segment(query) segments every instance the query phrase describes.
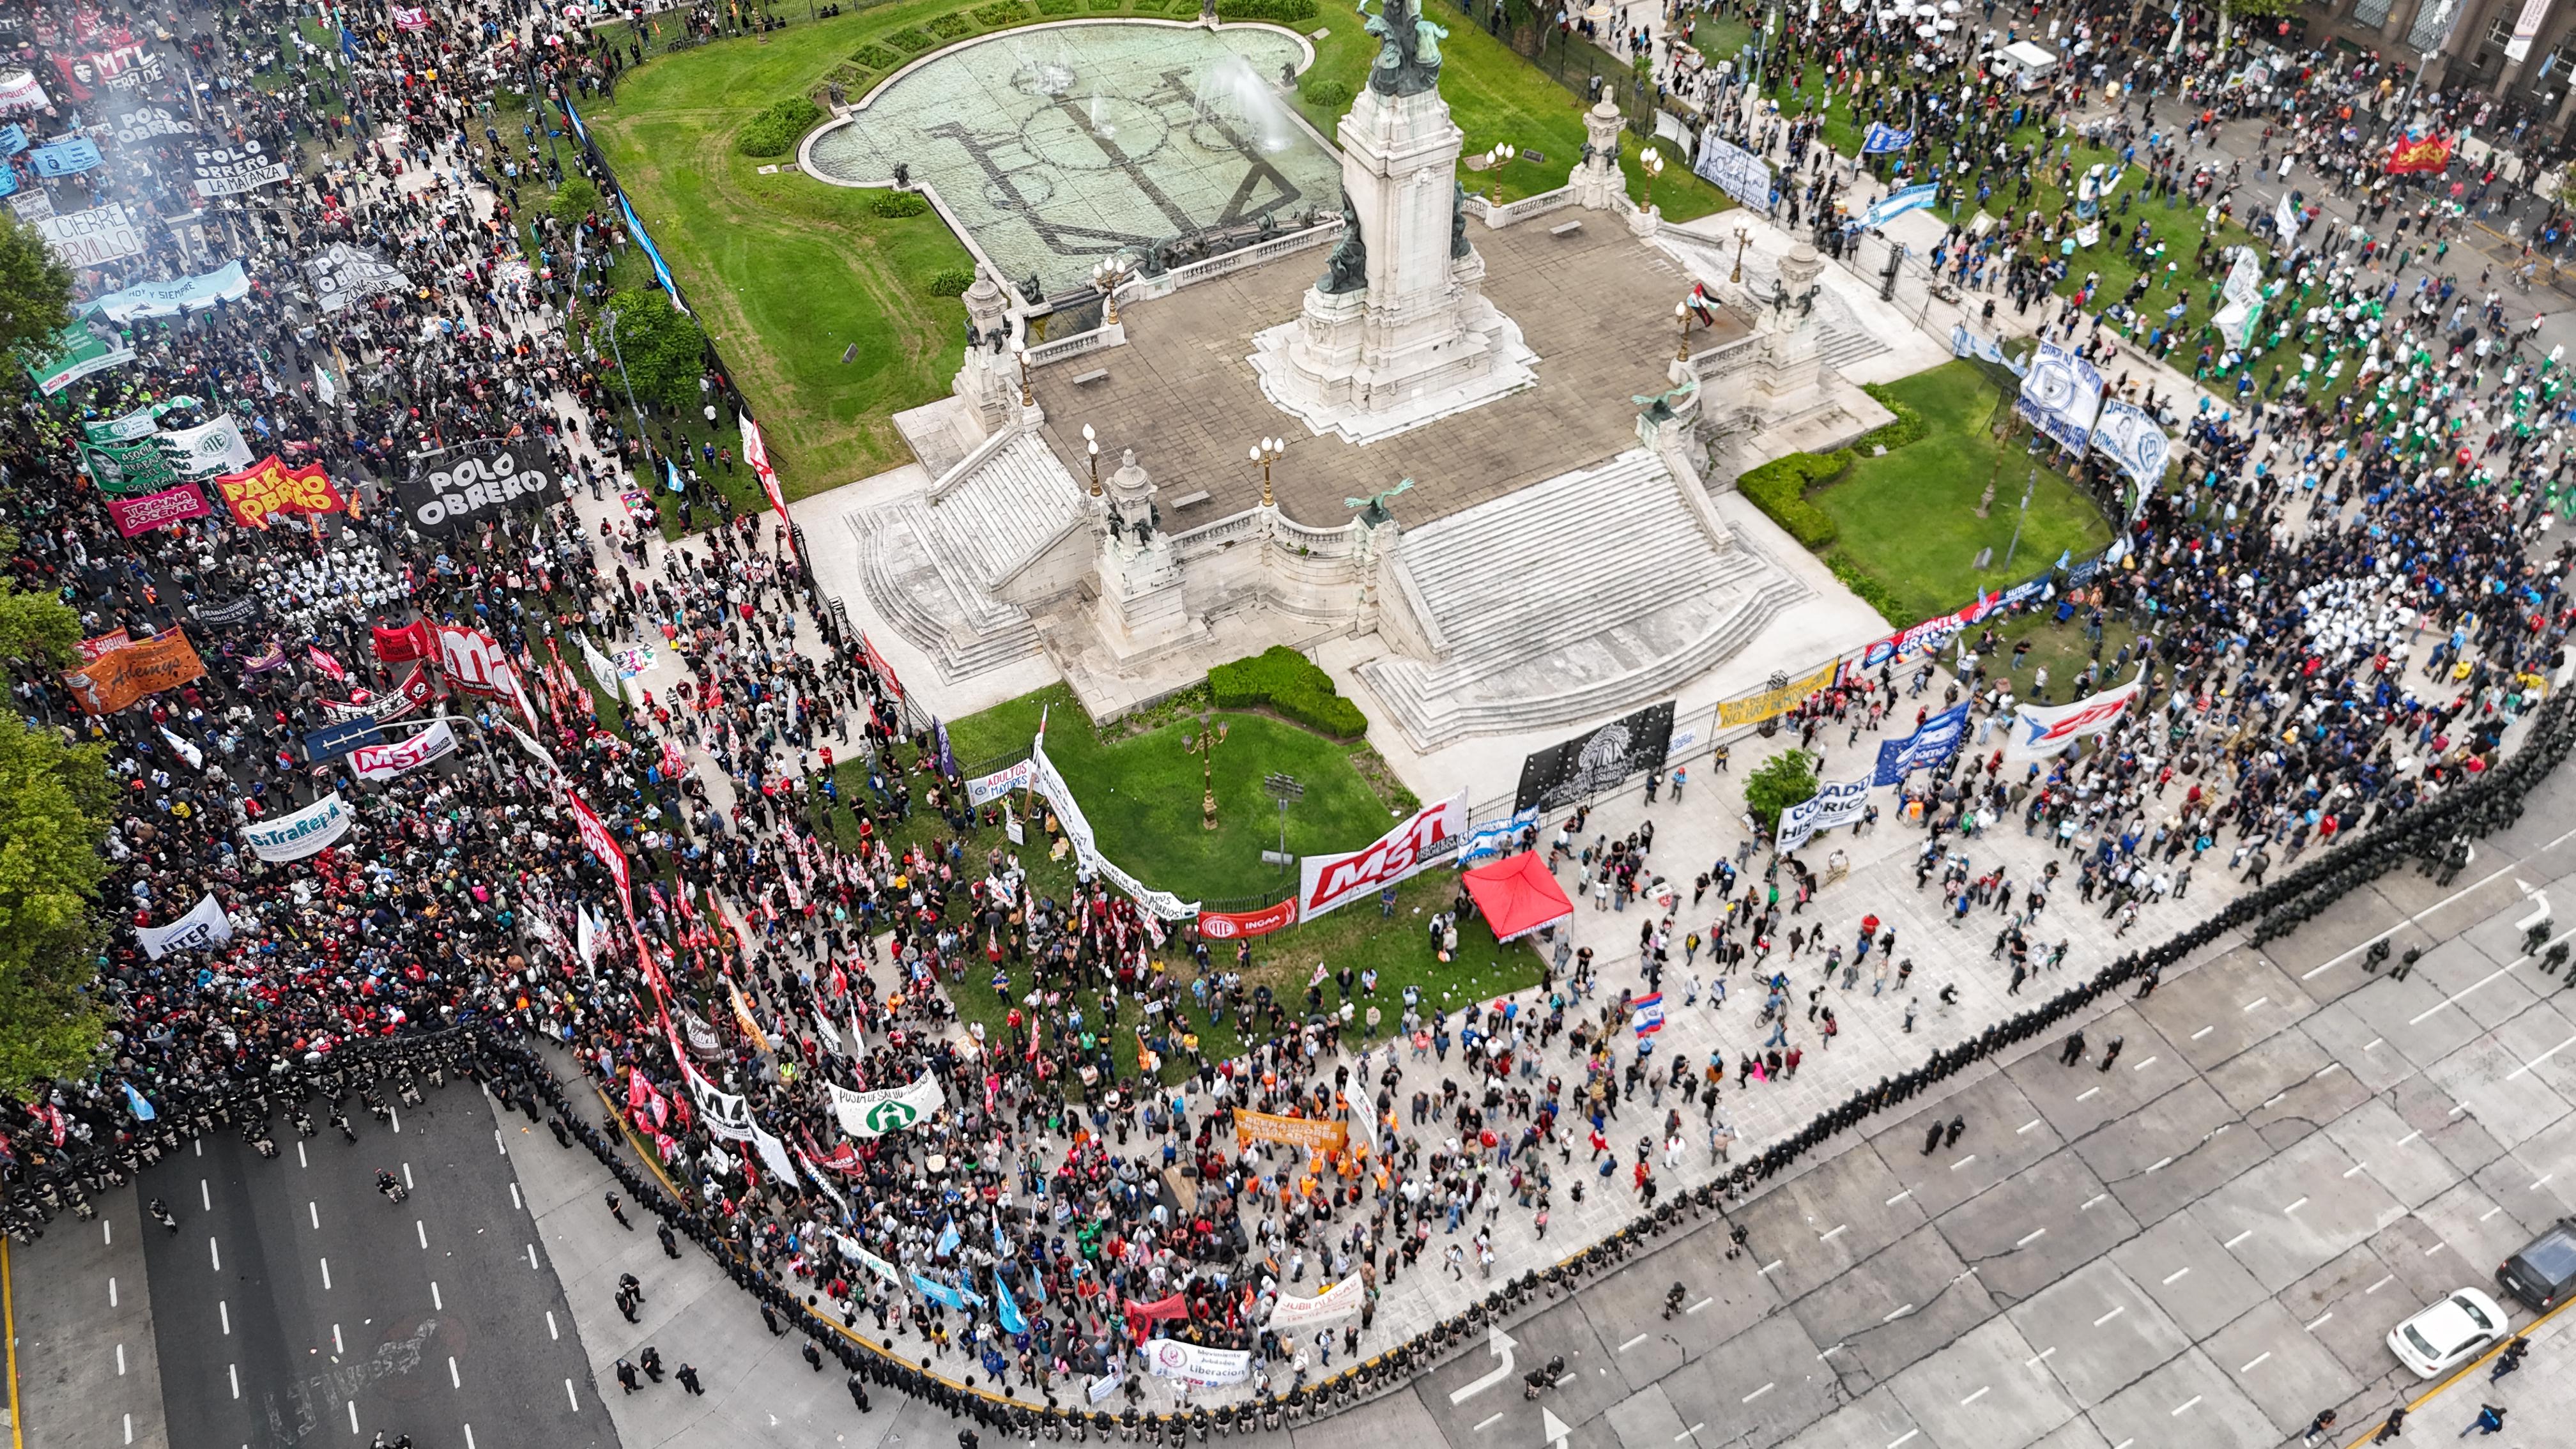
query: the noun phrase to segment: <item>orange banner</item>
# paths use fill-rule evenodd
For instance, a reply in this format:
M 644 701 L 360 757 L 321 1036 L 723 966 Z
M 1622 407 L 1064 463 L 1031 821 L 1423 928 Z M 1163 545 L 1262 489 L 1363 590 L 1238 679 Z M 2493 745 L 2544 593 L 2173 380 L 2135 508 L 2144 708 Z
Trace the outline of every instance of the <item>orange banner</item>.
M 181 685 L 205 675 L 204 665 L 180 629 L 174 628 L 160 635 L 107 652 L 78 670 L 65 673 L 62 679 L 88 714 L 101 715 L 120 710 L 149 694 Z
M 1246 1145 L 1255 1140 L 1277 1141 L 1315 1149 L 1338 1151 L 1347 1144 L 1348 1130 L 1345 1123 L 1239 1110 L 1234 1116 L 1239 1145 Z
M 237 521 L 249 527 L 265 529 L 271 516 L 285 512 L 312 515 L 340 511 L 347 505 L 319 463 L 289 470 L 274 453 L 247 470 L 213 479 Z

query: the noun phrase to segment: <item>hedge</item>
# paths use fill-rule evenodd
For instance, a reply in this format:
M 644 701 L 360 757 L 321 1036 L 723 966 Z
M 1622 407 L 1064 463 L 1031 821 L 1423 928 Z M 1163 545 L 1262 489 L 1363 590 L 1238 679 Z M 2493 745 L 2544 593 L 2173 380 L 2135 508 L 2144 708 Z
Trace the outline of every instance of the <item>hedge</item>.
M 868 44 L 851 53 L 850 59 L 860 66 L 870 70 L 888 70 L 902 64 L 902 57 L 876 44 Z
M 1238 709 L 1266 706 L 1285 718 L 1335 738 L 1348 739 L 1364 736 L 1369 725 L 1364 714 L 1351 701 L 1338 695 L 1330 676 L 1294 649 L 1276 645 L 1260 655 L 1216 667 L 1208 675 L 1213 703 L 1219 708 Z
M 753 157 L 770 157 L 786 154 L 823 113 L 812 101 L 802 96 L 792 96 L 773 103 L 750 121 L 737 138 L 736 147 L 741 154 Z
M 1343 106 L 1352 100 L 1354 92 L 1348 83 L 1327 78 L 1313 78 L 1301 81 L 1299 88 L 1301 95 L 1312 104 L 1320 108 L 1331 109 Z
M 1319 14 L 1315 0 L 1218 0 L 1219 19 L 1230 21 L 1271 21 L 1294 25 L 1311 21 Z
M 908 27 L 884 36 L 885 41 L 908 54 L 917 55 L 933 48 L 938 42 L 918 28 Z
M 999 27 L 1014 24 L 1026 18 L 1028 14 L 1027 8 L 1017 0 L 997 0 L 999 2 L 978 7 L 970 12 L 976 22 L 987 27 Z
M 975 274 L 970 268 L 944 268 L 932 273 L 927 283 L 927 289 L 931 295 L 946 297 L 960 296 L 974 284 Z
M 1851 450 L 1838 450 L 1831 454 L 1791 453 L 1742 474 L 1737 483 L 1740 492 L 1807 549 L 1820 554 L 1838 538 L 1838 528 L 1831 518 L 1804 499 L 1806 490 L 1845 471 L 1855 461 Z
M 1853 447 L 1859 453 L 1867 456 L 1874 447 L 1890 452 L 1928 436 L 1930 428 L 1917 410 L 1896 398 L 1890 390 L 1879 384 L 1863 384 L 1863 391 L 1894 414 L 1894 421 L 1862 437 Z
M 919 216 L 930 209 L 927 199 L 917 192 L 888 190 L 877 195 L 871 203 L 871 209 L 877 216 L 893 219 Z
M 1834 550 L 1825 560 L 1835 578 L 1854 594 L 1878 612 L 1886 622 L 1901 627 L 1911 626 L 1916 621 L 1908 609 L 1889 587 L 1841 550 Z

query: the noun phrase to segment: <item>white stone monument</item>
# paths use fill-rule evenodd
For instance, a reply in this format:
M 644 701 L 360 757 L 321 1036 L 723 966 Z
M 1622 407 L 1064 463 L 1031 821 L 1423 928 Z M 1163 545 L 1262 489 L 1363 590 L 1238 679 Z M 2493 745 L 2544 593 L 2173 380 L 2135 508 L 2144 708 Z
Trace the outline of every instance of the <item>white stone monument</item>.
M 1106 496 L 1091 499 L 1099 545 L 1097 622 L 1101 638 L 1117 661 L 1125 662 L 1194 642 L 1205 634 L 1205 626 L 1187 607 L 1180 564 L 1160 520 L 1156 486 L 1128 448 L 1119 467 L 1105 482 Z
M 1441 27 L 1419 17 L 1409 0 L 1385 0 L 1384 11 L 1366 24 L 1383 42 L 1370 80 L 1336 130 L 1343 154 L 1345 231 L 1319 281 L 1306 292 L 1300 318 L 1256 335 L 1251 361 L 1269 398 L 1319 433 L 1334 432 L 1359 445 L 1372 442 L 1531 385 L 1535 358 L 1517 327 L 1482 296 L 1483 260 L 1466 238 L 1465 192 L 1455 177 L 1463 139 L 1437 89 Z

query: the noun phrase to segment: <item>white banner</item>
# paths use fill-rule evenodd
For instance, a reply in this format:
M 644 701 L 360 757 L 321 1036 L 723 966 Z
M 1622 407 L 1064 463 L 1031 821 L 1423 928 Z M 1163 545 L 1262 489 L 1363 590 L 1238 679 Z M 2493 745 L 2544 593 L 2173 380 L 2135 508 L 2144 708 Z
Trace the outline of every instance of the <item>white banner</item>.
M 866 1270 L 889 1283 L 901 1286 L 904 1281 L 893 1263 L 869 1251 L 854 1238 L 844 1235 L 836 1235 L 837 1245 L 843 1256 L 863 1266 Z
M 455 753 L 456 741 L 449 723 L 443 719 L 406 740 L 390 744 L 362 746 L 351 751 L 346 758 L 357 779 L 368 781 L 390 779 Z
M 229 919 L 214 896 L 210 893 L 185 915 L 166 927 L 137 926 L 136 934 L 149 959 L 157 961 L 174 951 L 200 948 L 229 942 L 233 934 Z
M 143 253 L 147 240 L 121 203 L 110 203 L 77 213 L 55 213 L 36 222 L 36 228 L 60 259 L 73 268 L 97 267 L 122 258 Z
M 2080 454 L 2085 448 L 2100 409 L 2103 381 L 2097 370 L 2082 356 L 2043 342 L 2035 351 L 2028 372 L 2023 376 L 2015 411 L 2065 447 Z
M 2053 755 L 2082 739 L 2111 729 L 2125 714 L 2130 704 L 2141 693 L 2144 670 L 2142 665 L 2139 676 L 2128 683 L 2063 706 L 2017 705 L 2006 753 L 2008 758 L 2023 759 Z
M 1216 1349 L 1158 1337 L 1143 1345 L 1150 1371 L 1154 1376 L 1180 1378 L 1198 1387 L 1215 1387 L 1241 1382 L 1249 1376 L 1250 1356 L 1249 1351 Z
M 939 1110 L 945 1103 L 944 1091 L 936 1075 L 926 1072 L 919 1080 L 905 1087 L 867 1092 L 854 1092 L 826 1082 L 836 1114 L 847 1136 L 869 1140 L 911 1127 Z
M 245 439 L 240 422 L 229 413 L 196 428 L 162 432 L 155 441 L 169 458 L 175 472 L 184 478 L 198 479 L 249 468 L 258 460 Z
M 1046 755 L 1042 730 L 1035 742 L 1029 762 L 1031 786 L 1049 799 L 1081 862 L 1133 899 L 1140 907 L 1165 920 L 1195 920 L 1201 911 L 1197 902 L 1184 903 L 1169 891 L 1151 890 L 1099 852 L 1092 830 L 1068 786 Z
M 2106 400 L 2089 442 L 2092 449 L 2112 459 L 2144 489 L 2159 485 L 2171 454 L 2170 439 L 2148 414 L 2131 404 L 2115 398 Z
M 751 1138 L 764 1163 L 780 1183 L 792 1187 L 799 1183 L 800 1177 L 793 1161 L 781 1140 L 755 1125 L 751 1132 Z
M 2526 0 L 2517 20 L 2505 50 L 2506 60 L 2513 62 L 2522 61 L 2528 56 L 2549 10 L 2551 0 Z
M 693 1067 L 683 1062 L 683 1076 L 698 1107 L 702 1123 L 711 1135 L 729 1141 L 750 1141 L 757 1130 L 745 1097 L 722 1092 Z
M 244 824 L 240 832 L 258 858 L 273 863 L 291 862 L 311 856 L 331 845 L 347 832 L 354 820 L 340 796 L 335 791 L 305 808 L 286 816 Z
M 1462 789 L 1455 797 L 1429 804 L 1364 850 L 1336 855 L 1302 856 L 1298 920 L 1306 920 L 1395 883 L 1457 852 L 1468 823 L 1467 793 Z
M 1762 158 L 1733 143 L 1711 135 L 1702 145 L 1694 167 L 1695 174 L 1714 185 L 1745 206 L 1767 214 L 1771 203 L 1773 186 L 1771 168 Z
M 1784 852 L 1795 850 L 1817 833 L 1857 822 L 1867 811 L 1871 777 L 1865 776 L 1855 781 L 1822 784 L 1816 796 L 1783 810 L 1780 817 L 1777 850 Z
M 1030 787 L 1034 778 L 1034 767 L 1031 761 L 1020 761 L 998 772 L 966 781 L 966 791 L 971 806 L 979 807 L 1014 791 Z
M 1354 1274 L 1311 1299 L 1280 1297 L 1276 1300 L 1267 1326 L 1274 1330 L 1292 1330 L 1338 1319 L 1359 1312 L 1362 1306 L 1365 1287 L 1362 1278 Z

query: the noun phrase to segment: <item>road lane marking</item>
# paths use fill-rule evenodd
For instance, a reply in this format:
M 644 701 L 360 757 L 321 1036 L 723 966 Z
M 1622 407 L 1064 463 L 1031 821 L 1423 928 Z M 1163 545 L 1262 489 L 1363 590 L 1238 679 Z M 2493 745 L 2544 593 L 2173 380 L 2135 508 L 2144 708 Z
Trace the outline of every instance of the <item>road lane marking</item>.
M 550 1310 L 545 1311 L 545 1317 L 551 1340 L 559 1341 L 560 1333 L 554 1316 Z
M 2046 1233 L 2046 1227 L 2034 1230 L 2017 1241 L 2017 1247 L 2025 1247 Z
M 2265 1351 L 2239 1369 L 2241 1374 L 2250 1373 L 2252 1369 L 2258 1367 L 2272 1356 L 2270 1351 Z
M 221 1268 L 219 1247 L 216 1239 L 209 1235 L 209 1245 L 211 1266 L 214 1271 L 220 1272 Z
M 579 1412 L 579 1402 L 571 1379 L 567 1378 L 563 1380 L 569 1404 L 574 1412 Z
M 1475 1432 L 1482 1432 L 1503 1417 L 1502 1412 L 1497 1413 L 1484 1419 L 1474 1426 Z
M 332 1335 L 335 1355 L 345 1355 L 345 1349 L 339 1324 L 335 1323 L 332 1326 Z
M 2291 1215 L 2310 1201 L 2309 1197 L 2303 1196 L 2283 1208 L 2284 1215 Z
M 1960 1401 L 1960 1406 L 1964 1408 L 1972 1404 L 1983 1397 L 1991 1391 L 1991 1385 L 1986 1385 Z
M 2223 1244 L 2223 1248 L 2231 1250 L 2253 1234 L 2250 1228 L 2243 1231 Z
M 2022 1135 L 2041 1125 L 2041 1119 L 2035 1118 L 2016 1129 L 2016 1135 Z
M 465 1449 L 476 1449 L 475 1442 L 470 1423 L 462 1425 L 465 1444 Z
M 2479 1217 L 2478 1221 L 2482 1223 L 2490 1219 L 2502 1211 L 2500 1205 L 2490 1208 L 2487 1212 Z
M 532 1270 L 537 1270 L 539 1266 L 536 1250 L 532 1243 L 527 1245 L 527 1255 Z
M 2260 997 L 2244 1005 L 2241 1009 L 2241 1013 L 2249 1013 L 2268 1003 L 2268 995 Z
M 1893 1206 L 1911 1196 L 1913 1190 L 1907 1189 L 1884 1201 L 1884 1206 Z
M 2053 1345 L 2025 1361 L 2025 1368 L 2037 1367 L 2050 1357 L 2057 1351 L 2057 1347 Z
M 2528 1190 L 2536 1191 L 2555 1178 L 2556 1173 L 2553 1171 L 2545 1174 L 2530 1185 Z
M 2576 1034 L 2570 1037 L 2509 1074 L 2506 1080 L 2514 1080 L 2549 1060 L 2571 1045 L 2576 1045 Z
M 2195 1032 L 2189 1039 L 2193 1041 L 2198 1041 L 2215 1030 L 2214 1025 L 2207 1025 Z
M 2143 1071 L 2160 1060 L 2160 1055 L 2150 1055 L 2133 1066 L 2131 1071 L 2136 1072 Z
M 1889 1323 L 1914 1311 L 1916 1305 L 1910 1302 L 1882 1317 L 1882 1324 Z
M 1760 1269 L 1757 1276 L 1766 1276 L 1782 1265 L 1782 1260 L 1774 1260 Z
M 201 1209 L 211 1213 L 211 1205 L 210 1184 L 208 1179 L 201 1177 Z
M 131 1413 L 122 1414 L 124 1443 L 133 1444 L 134 1438 Z
M 1950 1170 L 1956 1171 L 1977 1160 L 1978 1154 L 1972 1153 L 1950 1164 Z
M 229 1321 L 228 1302 L 219 1299 L 219 1316 L 222 1334 L 228 1337 L 231 1331 Z
M 1829 1242 L 1835 1237 L 1847 1230 L 1849 1224 L 1842 1224 L 1820 1235 L 1820 1242 Z
M 320 1258 L 320 1266 L 322 1285 L 325 1291 L 329 1291 L 331 1287 L 330 1276 L 327 1258 Z
M 447 1361 L 450 1372 L 452 1388 L 461 1389 L 461 1383 L 457 1363 L 454 1357 L 450 1356 Z
M 2365 1289 L 2365 1294 L 2374 1293 L 2393 1280 L 2393 1274 L 2384 1276 Z
M 300 1140 L 296 1143 L 300 1169 L 309 1169 L 309 1161 L 306 1154 L 305 1144 Z
M 2081 1094 L 2075 1099 L 2080 1103 L 2089 1099 L 2093 1096 L 2099 1094 L 2102 1088 L 2095 1086 Z
M 2152 1173 L 2171 1164 L 2175 1159 L 2171 1156 L 2165 1156 L 2149 1166 L 2145 1172 Z
M 2125 1311 L 2125 1305 L 2115 1305 L 2111 1310 L 2093 1321 L 2093 1326 L 2098 1328 L 2122 1315 Z
M 425 1221 L 416 1219 L 416 1235 L 421 1249 L 425 1251 L 427 1247 L 425 1227 Z
M 1776 1386 L 1775 1382 L 1767 1382 L 1742 1398 L 1741 1402 L 1748 1403 L 1768 1392 Z
M 2202 1402 L 2202 1396 L 2196 1395 L 2169 1411 L 2169 1417 L 2177 1417 Z
M 2359 1174 L 2367 1167 L 2366 1161 L 2357 1162 L 2342 1175 L 2343 1178 L 2348 1179 Z
M 388 1114 L 393 1133 L 399 1134 L 401 1130 L 398 1108 L 388 1106 Z
M 443 1311 L 443 1299 L 438 1281 L 432 1280 L 430 1284 L 430 1288 L 434 1310 Z
M 1710 1295 L 1690 1305 L 1684 1310 L 1686 1316 L 1699 1312 L 1713 1304 L 1714 1298 Z
M 2331 1062 L 2313 1074 L 2310 1080 L 2316 1080 L 2342 1069 L 2342 1064 L 2338 1062 Z
M 2394 1146 L 2403 1147 L 2419 1139 L 2423 1135 L 2420 1129 L 2408 1133 L 2405 1137 L 2398 1139 Z
M 115 1345 L 114 1354 L 117 1376 L 123 1376 L 127 1373 L 125 1348 L 124 1343 L 120 1342 Z
M 2187 1265 L 2162 1279 L 2162 1285 L 2168 1286 L 2186 1276 L 2192 1269 Z
M 415 1186 L 414 1182 L 411 1164 L 406 1161 L 402 1166 L 403 1178 L 407 1191 Z
M 1651 1336 L 1645 1333 L 1641 1333 L 1620 1344 L 1617 1352 L 1624 1353 L 1641 1343 L 1646 1341 Z
M 241 1398 L 241 1393 L 238 1380 L 237 1364 L 228 1364 L 227 1372 L 232 1398 L 237 1401 Z
M 110 1305 L 112 1309 L 117 1307 L 119 1297 L 117 1280 L 114 1276 L 110 1276 L 107 1281 L 108 1285 L 108 1294 Z
M 1920 1428 L 1910 1430 L 1904 1435 L 1888 1444 L 1885 1449 L 1897 1449 L 1920 1435 Z
M 518 1184 L 513 1180 L 509 1185 L 513 1203 L 514 1211 L 525 1211 L 524 1205 Z
M 2081 1205 L 2078 1211 L 2088 1211 L 2093 1206 L 2097 1205 L 2108 1198 L 2109 1194 L 2107 1192 L 2097 1194 Z
M 1690 1438 L 1706 1427 L 1704 1420 L 1687 1428 L 1680 1434 L 1675 1436 L 1673 1442 L 1680 1442 Z
M 2263 1109 L 2268 1109 L 2285 1099 L 2287 1092 L 2275 1093 L 2261 1105 Z
M 353 1435 L 359 1432 L 357 1406 L 354 1399 L 346 1401 L 347 1412 L 350 1425 L 350 1430 Z
M 2424 1251 L 2423 1256 L 2433 1256 L 2441 1252 L 2444 1244 L 2437 1242 Z
M 1816 1356 L 1820 1362 L 1831 1354 L 1842 1350 L 1848 1346 L 1844 1343 L 1838 1343 L 1821 1351 Z
M 2307 1330 L 2312 1332 L 2326 1322 L 2333 1318 L 2334 1314 L 2331 1310 L 2304 1326 Z
M 308 1200 L 308 1215 L 311 1227 L 317 1231 L 319 1227 L 318 1218 L 318 1200 Z
M 2416 1025 L 2450 1007 L 2487 984 L 2513 970 L 2518 961 L 2500 967 L 2422 1012 L 2409 1020 L 2409 1026 Z

